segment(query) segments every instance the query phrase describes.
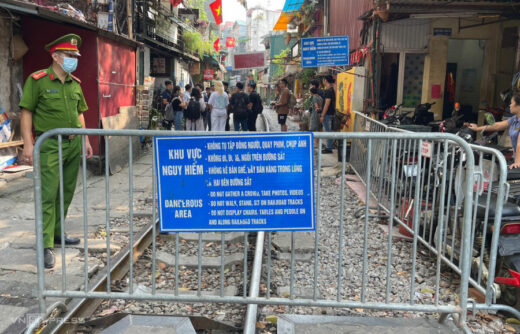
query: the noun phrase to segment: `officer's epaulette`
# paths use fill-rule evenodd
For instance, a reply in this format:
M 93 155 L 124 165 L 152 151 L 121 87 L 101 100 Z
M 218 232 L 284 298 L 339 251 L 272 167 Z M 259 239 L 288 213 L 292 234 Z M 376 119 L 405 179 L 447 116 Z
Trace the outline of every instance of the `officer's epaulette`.
M 31 77 L 36 80 L 38 80 L 44 77 L 49 74 L 48 73 L 47 70 L 40 70 L 42 71 L 38 71 L 32 74 Z
M 70 73 L 71 78 L 75 80 L 76 81 L 81 84 L 81 80 L 77 77 L 71 74 Z

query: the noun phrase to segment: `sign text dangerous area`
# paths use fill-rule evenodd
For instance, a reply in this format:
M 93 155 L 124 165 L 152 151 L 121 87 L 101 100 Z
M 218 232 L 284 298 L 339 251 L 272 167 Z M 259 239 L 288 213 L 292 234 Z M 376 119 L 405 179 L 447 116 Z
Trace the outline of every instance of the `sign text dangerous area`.
M 162 232 L 241 231 L 285 230 L 314 230 L 314 214 L 312 134 L 297 134 L 283 135 L 265 135 L 174 137 L 155 137 L 155 154 L 159 201 L 160 227 Z

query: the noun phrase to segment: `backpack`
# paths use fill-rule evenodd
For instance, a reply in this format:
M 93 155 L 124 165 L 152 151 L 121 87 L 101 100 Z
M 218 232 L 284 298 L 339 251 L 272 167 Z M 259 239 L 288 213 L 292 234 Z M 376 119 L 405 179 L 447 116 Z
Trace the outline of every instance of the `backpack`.
M 258 93 L 254 92 L 255 93 L 251 93 L 251 95 L 255 94 L 255 98 L 256 96 L 258 102 L 260 102 L 255 106 L 254 104 L 253 108 L 254 106 L 253 113 L 254 111 L 257 115 L 258 114 L 262 113 L 263 109 L 263 106 L 262 101 Z M 252 102 L 251 99 L 250 102 Z
M 244 100 L 245 96 L 246 97 L 245 93 L 240 93 L 237 100 L 237 103 L 233 110 L 234 112 L 234 117 L 238 120 L 243 120 L 247 118 L 247 106 Z
M 297 102 L 295 95 L 290 91 L 290 96 L 288 104 L 288 108 L 291 109 L 292 109 L 296 106 Z
M 185 112 L 185 117 L 190 120 L 195 121 L 193 120 L 198 120 L 201 116 L 201 108 L 200 103 L 193 98 L 190 98 L 188 105 Z
M 165 108 L 164 119 L 170 121 L 174 119 L 174 115 L 172 103 L 171 102 L 167 104 Z

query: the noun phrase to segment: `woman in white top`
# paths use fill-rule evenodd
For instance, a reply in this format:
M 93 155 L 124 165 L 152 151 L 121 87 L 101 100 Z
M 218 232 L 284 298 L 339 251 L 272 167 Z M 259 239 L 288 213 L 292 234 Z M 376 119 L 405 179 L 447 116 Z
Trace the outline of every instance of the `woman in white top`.
M 200 91 L 198 88 L 193 88 L 191 94 L 190 102 L 192 99 L 199 102 L 200 108 L 200 112 L 198 113 L 199 117 L 196 119 L 190 119 L 188 110 L 190 107 L 188 101 L 187 108 L 185 113 L 186 121 L 186 131 L 204 131 L 204 125 L 202 112 L 206 109 L 206 103 L 205 103 Z
M 211 117 L 211 131 L 225 131 L 225 126 L 227 117 L 227 113 L 226 109 L 229 103 L 229 99 L 228 94 L 224 92 L 224 87 L 221 81 L 215 82 L 215 87 L 216 91 L 212 93 L 208 102 L 210 107 Z

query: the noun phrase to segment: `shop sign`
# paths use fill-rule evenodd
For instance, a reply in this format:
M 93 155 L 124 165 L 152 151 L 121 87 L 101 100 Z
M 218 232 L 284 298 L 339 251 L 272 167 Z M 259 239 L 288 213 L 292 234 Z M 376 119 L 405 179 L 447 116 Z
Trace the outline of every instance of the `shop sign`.
M 192 75 L 196 75 L 200 74 L 200 63 L 194 63 L 190 65 L 190 74 Z
M 209 69 L 205 69 L 204 72 L 204 80 L 210 80 L 214 79 L 214 70 Z
M 350 65 L 352 66 L 361 63 L 365 58 L 367 50 L 368 49 L 364 48 L 355 51 L 350 54 Z
M 433 31 L 433 35 L 436 36 L 451 36 L 452 34 L 452 28 L 434 28 Z

